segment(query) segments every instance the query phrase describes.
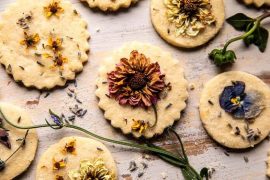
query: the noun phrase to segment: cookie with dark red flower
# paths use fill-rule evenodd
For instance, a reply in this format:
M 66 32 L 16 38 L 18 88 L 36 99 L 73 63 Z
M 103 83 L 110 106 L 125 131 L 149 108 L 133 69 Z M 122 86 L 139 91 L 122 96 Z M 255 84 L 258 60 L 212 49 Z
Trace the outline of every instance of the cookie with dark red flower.
M 1 179 L 6 180 L 13 179 L 21 174 L 28 169 L 35 156 L 38 143 L 38 138 L 36 130 L 30 130 L 26 138 L 24 146 L 18 151 L 10 158 L 9 158 L 17 149 L 22 143 L 20 140 L 24 138 L 27 130 L 21 130 L 9 125 L 4 119 L 5 118 L 11 122 L 17 125 L 22 126 L 31 126 L 32 124 L 31 118 L 28 116 L 30 115 L 20 108 L 10 104 L 4 103 L 0 103 L 0 175 Z M 3 167 L 1 163 L 4 161 L 6 165 Z
M 104 114 L 105 118 L 111 121 L 112 126 L 119 128 L 126 134 L 132 133 L 135 137 L 139 137 L 143 136 L 149 138 L 162 133 L 166 127 L 171 126 L 176 120 L 180 119 L 180 113 L 186 106 L 185 102 L 188 96 L 187 89 L 187 81 L 185 80 L 183 70 L 178 61 L 173 58 L 171 54 L 157 47 L 147 44 L 136 42 L 126 44 L 106 58 L 100 68 L 96 94 L 99 98 L 99 107 L 104 110 Z
M 206 84 L 201 96 L 200 103 L 200 114 L 203 126 L 211 137 L 224 146 L 231 148 L 241 149 L 251 147 L 257 144 L 267 137 L 270 131 L 270 126 L 268 118 L 270 114 L 269 103 L 270 105 L 270 90 L 268 86 L 258 78 L 250 74 L 236 71 L 232 71 L 221 74 L 212 79 Z
M 126 8 L 130 7 L 130 6 L 140 0 L 80 0 L 83 2 L 87 2 L 91 8 L 98 8 L 103 11 L 116 11 L 121 8 Z
M 82 71 L 84 63 L 88 61 L 88 57 L 89 45 L 88 40 L 90 36 L 87 30 L 87 23 L 81 17 L 69 1 L 63 0 L 40 0 L 36 1 L 30 0 L 18 0 L 9 7 L 2 14 L 2 19 L 0 23 L 0 63 L 4 65 L 7 73 L 12 75 L 15 81 L 21 82 L 28 87 L 34 87 L 38 89 L 51 89 L 57 86 L 64 86 L 68 80 L 74 80 L 77 73 Z

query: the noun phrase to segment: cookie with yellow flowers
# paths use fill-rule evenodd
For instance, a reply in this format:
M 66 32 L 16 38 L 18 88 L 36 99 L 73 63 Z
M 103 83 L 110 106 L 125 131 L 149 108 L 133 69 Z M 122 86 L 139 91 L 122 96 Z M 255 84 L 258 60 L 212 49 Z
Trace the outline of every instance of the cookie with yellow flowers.
M 79 137 L 65 137 L 55 144 L 50 146 L 43 154 L 40 159 L 37 166 L 36 178 L 37 180 L 52 179 L 60 180 L 65 179 L 75 180 L 82 179 L 89 179 L 112 180 L 117 180 L 117 168 L 113 158 L 109 150 L 101 143 L 95 140 L 89 138 Z
M 80 1 L 88 3 L 91 8 L 98 8 L 103 11 L 116 11 L 121 8 L 128 8 L 133 4 L 134 4 L 139 0 L 82 0 Z
M 188 48 L 192 48 L 200 46 L 206 43 L 214 37 L 219 31 L 222 27 L 225 19 L 225 13 L 223 0 L 157 0 L 151 0 L 151 15 L 152 23 L 156 30 L 162 38 L 170 44 L 179 47 Z
M 270 0 L 242 0 L 244 4 L 249 5 L 254 5 L 259 8 L 260 7 L 262 7 L 264 5 L 270 6 Z
M 99 99 L 99 106 L 104 112 L 104 117 L 110 121 L 112 126 L 121 129 L 124 134 L 131 134 L 136 137 L 141 137 L 150 138 L 156 135 L 162 134 L 165 128 L 174 124 L 175 121 L 180 119 L 180 113 L 186 106 L 185 102 L 188 96 L 187 89 L 187 82 L 184 77 L 183 69 L 178 60 L 174 59 L 171 54 L 158 47 L 148 44 L 137 42 L 132 42 L 124 45 L 110 54 L 103 62 L 99 70 L 99 77 L 97 81 L 97 87 L 96 94 Z
M 202 124 L 210 136 L 216 141 L 224 146 L 235 149 L 241 149 L 253 147 L 264 140 L 269 135 L 270 129 L 269 119 L 270 113 L 270 87 L 261 80 L 255 76 L 244 72 L 236 71 L 229 71 L 221 74 L 215 77 L 205 84 L 204 89 L 202 92 L 200 100 L 200 115 Z
M 38 138 L 36 130 L 22 130 L 15 128 L 7 123 L 6 119 L 12 123 L 16 125 L 23 126 L 29 126 L 33 125 L 29 114 L 20 108 L 11 104 L 1 102 L 0 105 L 0 176 L 2 180 L 8 180 L 13 179 L 21 174 L 26 171 L 35 157 L 36 151 L 38 144 Z
M 56 86 L 64 86 L 68 80 L 73 80 L 78 72 L 83 71 L 83 64 L 88 60 L 89 42 L 88 44 L 89 35 L 86 22 L 80 16 L 69 1 L 63 0 L 41 0 L 37 1 L 27 0 L 17 0 L 2 13 L 2 19 L 0 23 L 0 63 L 4 65 L 8 74 L 11 74 L 16 81 L 21 81 L 27 87 L 34 87 L 38 89 L 50 89 Z

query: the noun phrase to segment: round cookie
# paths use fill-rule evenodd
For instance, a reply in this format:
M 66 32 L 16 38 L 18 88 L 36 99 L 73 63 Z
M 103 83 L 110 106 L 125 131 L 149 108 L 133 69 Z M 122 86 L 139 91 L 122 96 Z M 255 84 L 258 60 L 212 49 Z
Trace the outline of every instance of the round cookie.
M 270 4 L 270 0 L 241 0 L 247 5 L 252 5 L 252 4 L 256 6 L 257 7 L 263 7 L 261 6 L 265 5 L 269 6 Z
M 12 75 L 15 81 L 21 81 L 27 87 L 34 87 L 40 89 L 50 89 L 56 86 L 64 86 L 68 80 L 74 80 L 77 73 L 83 70 L 83 64 L 88 60 L 89 42 L 88 44 L 89 35 L 86 22 L 80 16 L 69 1 L 61 0 L 41 0 L 37 1 L 27 0 L 18 0 L 8 7 L 2 14 L 0 25 L 0 62 L 5 66 L 7 73 Z
M 252 75 L 244 72 L 233 71 L 229 72 L 223 73 L 215 77 L 206 84 L 200 98 L 200 115 L 203 126 L 211 137 L 223 146 L 236 149 L 242 149 L 252 147 L 260 142 L 267 137 L 270 131 L 270 125 L 269 121 L 270 111 L 269 107 L 270 103 L 270 89 L 263 81 Z
M 179 62 L 173 58 L 171 54 L 158 47 L 148 44 L 136 42 L 127 43 L 127 44 L 115 51 L 108 57 L 104 61 L 99 70 L 99 77 L 97 81 L 97 87 L 96 94 L 99 99 L 99 106 L 104 112 L 105 118 L 110 121 L 112 126 L 121 129 L 124 134 L 128 134 L 132 133 L 133 136 L 138 138 L 142 136 L 146 138 L 150 138 L 156 135 L 162 134 L 165 128 L 172 125 L 175 121 L 180 119 L 180 112 L 185 109 L 188 96 L 187 89 L 187 82 L 184 77 L 184 72 Z M 143 66 L 147 58 L 151 64 L 146 69 L 154 69 L 153 67 L 160 67 L 161 75 L 153 75 L 154 78 L 164 77 L 165 88 L 160 93 L 159 97 L 155 97 L 153 98 L 156 102 L 155 106 L 158 118 L 155 125 L 155 111 L 147 100 L 143 101 L 149 97 L 140 94 L 141 100 L 137 100 L 130 96 L 128 100 L 120 97 L 120 101 L 116 98 L 112 97 L 109 91 L 110 87 L 109 73 L 111 72 L 111 77 L 115 73 L 114 69 L 119 66 L 120 62 L 123 64 L 126 57 L 126 60 L 132 57 L 133 55 L 134 63 L 139 62 L 138 66 Z M 144 78 L 138 78 L 136 83 L 133 78 L 142 75 L 141 73 L 135 71 L 135 75 L 130 79 L 129 84 L 125 89 L 134 88 L 134 94 L 139 93 L 153 89 L 158 89 L 158 87 L 152 87 L 150 86 L 156 83 L 149 82 L 145 85 L 143 90 L 136 90 L 136 86 L 143 85 L 139 83 L 144 83 Z M 160 86 L 164 85 L 159 80 Z M 137 61 L 136 58 L 142 58 Z M 155 70 L 151 70 L 153 73 Z
M 81 167 L 85 168 L 84 166 L 88 167 L 85 173 L 89 173 L 96 172 L 94 176 L 90 176 L 95 179 L 117 180 L 117 168 L 113 158 L 111 154 L 107 148 L 101 143 L 95 140 L 89 138 L 79 137 L 65 137 L 57 143 L 51 146 L 44 152 L 39 161 L 37 167 L 36 178 L 37 180 L 52 179 L 77 179 L 82 179 L 81 176 L 80 170 L 83 171 Z M 90 167 L 91 165 L 95 168 Z
M 80 0 L 83 2 L 87 2 L 89 4 L 90 8 L 98 8 L 103 11 L 116 11 L 121 8 L 128 8 L 133 4 L 137 2 L 139 0 Z
M 193 27 L 186 29 L 198 30 L 197 33 L 190 36 L 184 33 L 185 31 L 182 29 L 177 28 L 175 22 L 170 22 L 174 19 L 172 17 L 176 17 L 181 13 L 176 13 L 176 15 L 171 15 L 170 19 L 168 15 L 169 14 L 176 11 L 174 10 L 169 10 L 168 6 L 169 7 L 174 7 L 178 4 L 184 0 L 158 0 L 160 1 L 155 0 L 151 0 L 151 15 L 152 23 L 156 30 L 162 38 L 170 44 L 178 47 L 187 48 L 192 48 L 200 46 L 206 43 L 214 37 L 219 31 L 222 27 L 225 19 L 225 15 L 224 4 L 223 0 L 209 0 L 210 6 L 206 6 L 211 8 L 212 15 L 206 15 L 205 19 L 211 17 L 216 21 L 202 23 L 198 23 L 197 27 Z M 186 9 L 190 9 L 194 12 L 198 12 L 200 11 L 190 8 L 197 6 L 192 4 L 188 6 L 186 6 Z M 171 2 L 175 3 L 175 6 L 165 4 Z M 188 3 L 192 3 L 193 0 L 189 1 L 185 1 Z M 181 17 L 181 19 L 186 17 L 186 15 Z M 176 19 L 174 20 L 178 22 L 179 20 Z M 202 10 L 199 12 L 205 12 Z M 178 23 L 177 26 L 181 26 Z M 184 20 L 183 23 L 185 25 Z M 195 3 L 198 1 L 193 2 Z M 192 24 L 193 22 L 189 23 Z
M 38 143 L 38 138 L 36 130 L 30 130 L 26 138 L 26 142 L 24 146 L 7 161 L 4 169 L 0 172 L 0 176 L 2 180 L 8 180 L 13 179 L 27 170 L 33 160 L 35 156 Z M 1 121 L 3 123 L 3 127 L 10 131 L 7 131 L 10 144 L 10 149 L 2 143 L 0 143 L 0 159 L 4 161 L 20 146 L 21 142 L 18 142 L 17 140 L 25 137 L 26 130 L 20 130 L 6 123 L 0 115 Z M 8 120 L 15 124 L 22 126 L 31 126 L 32 124 L 31 119 L 27 113 L 21 109 L 13 105 L 5 103 L 0 103 L 0 107 L 1 111 Z

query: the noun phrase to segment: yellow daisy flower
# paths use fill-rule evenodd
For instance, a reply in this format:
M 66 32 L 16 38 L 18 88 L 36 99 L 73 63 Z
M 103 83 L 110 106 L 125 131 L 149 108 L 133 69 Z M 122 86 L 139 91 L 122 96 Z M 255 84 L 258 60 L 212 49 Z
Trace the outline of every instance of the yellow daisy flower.
M 28 48 L 32 48 L 30 47 L 35 48 L 36 48 L 36 45 L 40 42 L 40 38 L 38 34 L 37 33 L 35 34 L 28 35 L 25 31 L 24 34 L 24 39 L 20 41 L 21 46 L 22 45 L 24 45 Z
M 44 7 L 45 16 L 48 18 L 49 18 L 54 15 L 58 17 L 60 16 L 60 14 L 64 12 L 64 9 L 60 6 L 60 2 L 55 0 L 54 0 L 46 7 Z
M 54 157 L 53 160 L 53 170 L 59 170 L 65 167 L 66 167 L 66 163 L 64 159 L 60 160 L 61 161 L 56 161 Z
M 142 120 L 133 120 L 133 124 L 131 128 L 132 128 L 133 131 L 136 131 L 140 133 L 141 134 L 146 130 L 149 128 L 149 123 Z

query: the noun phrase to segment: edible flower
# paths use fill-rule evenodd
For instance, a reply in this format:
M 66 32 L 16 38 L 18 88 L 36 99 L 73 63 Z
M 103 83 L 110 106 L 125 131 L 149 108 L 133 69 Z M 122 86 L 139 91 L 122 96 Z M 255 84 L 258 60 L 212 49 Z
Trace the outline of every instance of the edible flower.
M 164 3 L 167 9 L 166 15 L 167 14 L 168 21 L 174 25 L 176 29 L 176 36 L 185 35 L 193 37 L 197 36 L 198 34 L 208 26 L 213 24 L 217 21 L 212 13 L 212 7 L 210 3 L 210 0 L 164 0 Z
M 80 168 L 77 170 L 73 170 L 69 172 L 68 173 L 69 178 L 72 180 L 111 180 L 115 180 L 115 179 L 108 168 L 105 165 L 104 161 L 100 159 L 98 159 L 93 162 L 92 162 L 88 160 L 84 160 L 80 162 Z
M 66 163 L 64 159 L 60 160 L 61 161 L 56 161 L 54 157 L 53 160 L 53 170 L 59 170 L 65 167 L 66 167 Z
M 64 177 L 59 175 L 56 175 L 55 178 L 55 180 L 64 180 Z
M 74 154 L 72 155 L 76 155 L 76 147 L 75 149 L 76 140 L 73 140 L 67 143 L 66 144 L 63 150 L 62 151 L 64 154 L 69 153 Z
M 262 94 L 256 91 L 250 91 L 247 93 L 245 93 L 245 83 L 241 81 L 233 81 L 231 86 L 226 86 L 220 96 L 219 103 L 220 101 L 220 106 L 227 112 L 232 114 L 234 118 L 241 119 L 252 119 L 260 115 L 260 114 L 264 108 L 263 102 L 263 98 Z
M 20 41 L 21 46 L 22 45 L 24 45 L 28 48 L 32 48 L 30 47 L 35 48 L 37 47 L 35 46 L 39 43 L 40 39 L 39 34 L 35 33 L 37 34 L 33 34 L 29 35 L 25 32 L 24 33 L 24 39 Z
M 55 0 L 53 0 L 52 3 L 51 3 L 46 7 L 44 7 L 45 16 L 48 18 L 49 18 L 54 15 L 58 17 L 60 16 L 60 14 L 64 12 L 64 9 L 60 6 L 60 2 Z
M 63 39 L 61 38 L 57 38 L 59 37 L 55 38 L 51 36 L 50 36 L 48 40 L 48 44 L 47 47 L 48 47 L 54 51 L 55 52 L 59 51 L 62 47 L 62 45 Z
M 63 121 L 62 118 L 61 118 L 53 112 L 50 110 L 49 109 L 49 113 L 51 117 L 55 124 L 56 124 L 60 127 L 64 126 L 63 125 Z
M 4 129 L 0 129 L 0 143 L 4 145 L 9 149 L 11 149 L 11 144 L 10 143 L 9 136 L 8 132 Z
M 133 120 L 133 124 L 131 128 L 132 128 L 133 131 L 136 131 L 140 133 L 141 134 L 146 130 L 148 129 L 149 125 L 149 123 L 142 120 Z
M 53 60 L 54 64 L 51 68 L 54 69 L 58 67 L 61 69 L 63 69 L 64 64 L 68 62 L 68 59 L 61 54 L 62 53 L 57 53 L 54 58 Z
M 158 63 L 150 63 L 150 59 L 143 54 L 141 54 L 135 50 L 130 53 L 130 59 L 122 58 L 119 64 L 117 64 L 115 70 L 109 73 L 108 72 L 109 91 L 109 95 L 117 100 L 122 105 L 130 105 L 134 107 L 140 106 L 146 108 L 156 104 L 159 98 L 159 94 L 165 89 L 165 75 L 161 73 L 160 67 Z

